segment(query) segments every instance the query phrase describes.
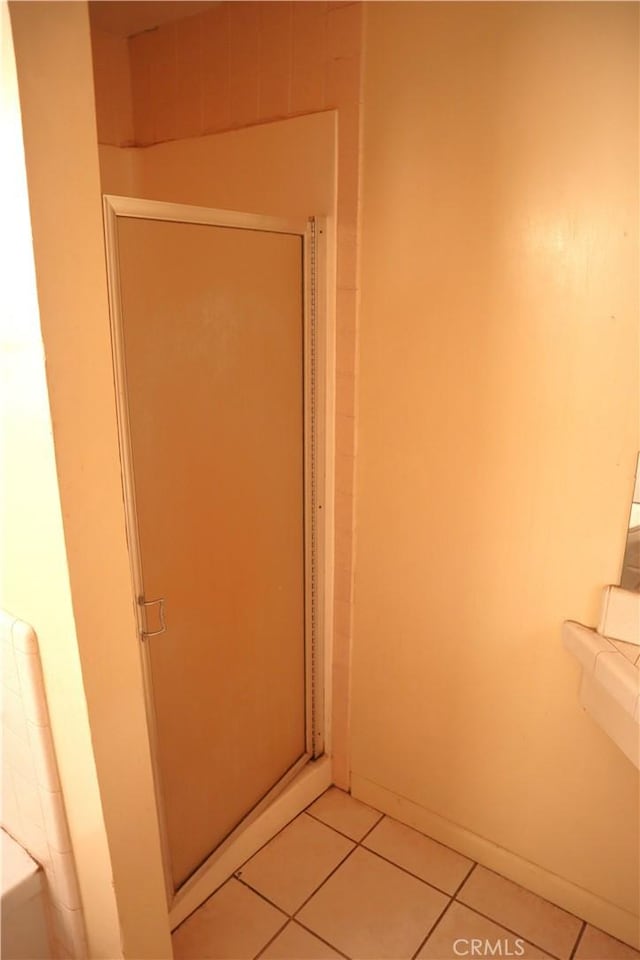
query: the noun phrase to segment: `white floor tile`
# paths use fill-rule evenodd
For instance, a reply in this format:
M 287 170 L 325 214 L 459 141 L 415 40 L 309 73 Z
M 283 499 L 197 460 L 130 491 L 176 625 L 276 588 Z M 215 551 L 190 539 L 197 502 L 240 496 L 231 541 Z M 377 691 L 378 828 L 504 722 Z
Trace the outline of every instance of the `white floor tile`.
M 356 841 L 360 841 L 377 821 L 382 818 L 382 814 L 357 800 L 338 788 L 332 787 L 327 791 L 310 807 L 308 812 L 332 827 Z
M 354 848 L 353 842 L 303 813 L 290 824 L 251 859 L 236 875 L 287 913 L 294 913 L 331 872 Z
M 260 956 L 260 960 L 341 960 L 341 955 L 315 936 L 303 928 L 293 920 L 275 939 Z
M 458 894 L 457 899 L 505 927 L 519 933 L 522 937 L 564 960 L 568 960 L 580 931 L 582 924 L 579 919 L 514 883 L 478 865 Z
M 417 960 L 458 960 L 462 957 L 473 956 L 472 949 L 478 957 L 518 957 L 522 960 L 550 960 L 549 955 L 491 921 L 483 917 L 461 904 L 454 902 L 450 906 L 417 956 Z
M 365 839 L 363 845 L 447 893 L 453 894 L 472 868 L 473 861 L 428 838 L 422 834 L 386 816 Z
M 319 890 L 298 914 L 301 922 L 354 960 L 402 960 L 413 955 L 448 901 L 447 897 L 368 851 L 358 848 Z
M 232 878 L 210 898 L 173 933 L 174 960 L 252 960 L 287 921 L 286 916 L 236 880 Z
M 640 953 L 624 943 L 609 936 L 605 933 L 587 924 L 575 954 L 575 960 L 640 960 Z

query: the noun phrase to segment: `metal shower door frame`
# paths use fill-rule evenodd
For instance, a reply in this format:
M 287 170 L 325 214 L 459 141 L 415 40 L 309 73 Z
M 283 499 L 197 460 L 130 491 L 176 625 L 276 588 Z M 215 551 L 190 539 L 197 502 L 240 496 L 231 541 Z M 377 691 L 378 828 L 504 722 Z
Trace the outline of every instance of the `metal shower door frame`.
M 324 752 L 325 705 L 324 700 L 325 619 L 324 615 L 326 522 L 325 495 L 326 334 L 324 321 L 324 284 L 318 280 L 325 272 L 325 222 L 317 217 L 289 219 L 111 195 L 104 195 L 103 204 L 110 319 L 122 483 L 132 586 L 141 657 L 147 722 L 168 906 L 170 910 L 177 896 L 189 889 L 249 823 L 257 817 L 310 760 L 319 758 Z M 117 227 L 119 217 L 215 226 L 297 236 L 301 238 L 303 263 L 304 509 L 305 712 L 306 752 L 184 883 L 175 890 L 171 877 L 171 861 L 158 761 L 157 736 L 149 644 L 149 638 L 164 631 L 147 631 L 145 607 L 157 601 L 145 598 L 137 518 L 123 333 Z

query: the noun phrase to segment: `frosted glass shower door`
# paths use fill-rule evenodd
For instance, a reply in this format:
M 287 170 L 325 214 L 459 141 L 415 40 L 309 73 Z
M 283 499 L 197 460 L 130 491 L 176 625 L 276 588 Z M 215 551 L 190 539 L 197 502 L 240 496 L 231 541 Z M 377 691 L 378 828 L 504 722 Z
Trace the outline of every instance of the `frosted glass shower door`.
M 306 595 L 305 340 L 303 289 L 303 238 L 299 233 L 119 215 L 116 228 L 121 378 L 126 399 L 132 499 L 134 503 L 140 585 L 140 616 L 153 717 L 156 771 L 171 884 L 176 891 L 279 783 L 311 755 L 308 656 L 305 650 Z

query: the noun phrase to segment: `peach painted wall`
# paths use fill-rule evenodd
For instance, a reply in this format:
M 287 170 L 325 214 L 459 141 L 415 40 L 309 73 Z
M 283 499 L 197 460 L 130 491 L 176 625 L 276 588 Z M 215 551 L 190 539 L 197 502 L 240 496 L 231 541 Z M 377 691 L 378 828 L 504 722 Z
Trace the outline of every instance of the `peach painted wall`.
M 336 401 L 335 434 L 336 453 L 334 659 L 334 774 L 337 784 L 349 786 L 348 703 L 353 584 L 353 490 L 355 459 L 356 281 L 359 186 L 362 3 L 327 2 L 225 2 L 205 12 L 132 37 L 129 42 L 135 144 L 142 146 L 174 141 L 185 143 L 185 157 L 193 139 L 209 134 L 245 128 L 271 121 L 336 109 L 338 121 L 337 156 L 337 206 Z M 100 72 L 114 73 L 118 67 L 95 59 L 97 97 L 109 89 Z M 124 175 L 128 162 L 104 150 L 103 169 Z M 292 153 L 287 161 L 294 179 L 302 159 Z M 99 141 L 105 145 L 116 141 L 107 130 L 99 128 Z M 98 118 L 107 110 L 98 105 Z M 206 176 L 201 167 L 195 178 Z M 166 157 L 178 156 L 167 148 Z M 176 188 L 182 196 L 189 188 Z
M 6 607 L 38 631 L 53 734 L 78 876 L 90 957 L 161 958 L 171 953 L 144 707 L 142 678 L 134 610 L 130 600 L 130 582 L 121 488 L 105 270 L 88 11 L 86 2 L 18 2 L 10 5 L 22 120 L 32 236 L 22 220 L 23 238 L 33 243 L 39 324 L 32 276 L 16 320 L 19 338 L 28 337 L 25 370 L 32 378 L 20 384 L 19 405 L 10 424 L 13 455 L 11 536 L 5 548 L 8 566 Z M 123 804 L 123 783 L 131 788 Z
M 78 910 L 75 857 L 82 901 L 94 948 L 98 943 L 114 957 L 119 955 L 118 923 L 78 650 L 65 545 L 36 284 L 19 97 L 8 4 L 0 4 L 2 51 L 0 81 L 1 171 L 0 198 L 3 214 L 0 224 L 2 279 L 0 286 L 0 394 L 0 461 L 3 465 L 0 489 L 0 606 L 36 625 L 57 763 L 45 757 L 47 731 L 32 722 L 41 718 L 31 707 L 29 675 L 18 676 L 12 633 L 2 630 L 3 664 L 3 767 L 2 788 L 3 824 L 44 866 L 51 898 L 57 904 L 55 939 L 56 956 L 82 956 L 83 922 Z M 64 821 L 64 808 L 69 820 L 72 852 L 59 822 Z
M 595 625 L 601 588 L 619 577 L 638 442 L 638 5 L 621 3 L 515 4 L 372 3 L 366 7 L 365 52 L 356 579 L 352 717 L 354 793 L 421 827 L 624 939 L 638 939 L 638 772 L 579 707 L 577 668 L 560 645 L 564 618 Z
M 98 145 L 101 183 L 101 189 L 103 193 L 126 196 L 137 196 L 138 189 L 136 180 L 137 158 L 139 152 L 137 148 L 121 148 L 109 145 Z

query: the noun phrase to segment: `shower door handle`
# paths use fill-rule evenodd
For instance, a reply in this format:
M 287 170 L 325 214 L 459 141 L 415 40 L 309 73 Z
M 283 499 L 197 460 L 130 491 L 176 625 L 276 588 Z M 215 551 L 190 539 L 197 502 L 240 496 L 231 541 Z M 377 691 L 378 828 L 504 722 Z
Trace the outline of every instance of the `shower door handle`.
M 165 599 L 161 598 L 149 601 L 145 600 L 144 596 L 140 596 L 137 601 L 142 613 L 141 617 L 142 625 L 140 631 L 141 640 L 144 640 L 164 633 L 167 629 L 164 612 Z M 160 628 L 153 631 L 147 631 L 146 610 L 153 605 L 158 605 L 158 612 Z

